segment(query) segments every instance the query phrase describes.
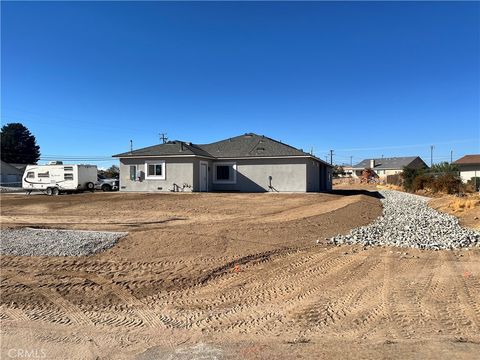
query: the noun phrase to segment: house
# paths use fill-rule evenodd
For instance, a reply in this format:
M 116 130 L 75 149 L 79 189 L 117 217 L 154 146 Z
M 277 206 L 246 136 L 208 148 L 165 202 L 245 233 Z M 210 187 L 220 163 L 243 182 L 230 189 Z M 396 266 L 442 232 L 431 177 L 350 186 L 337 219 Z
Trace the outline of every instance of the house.
M 452 163 L 457 165 L 460 171 L 460 175 L 463 182 L 466 182 L 472 178 L 476 177 L 480 177 L 480 154 L 476 154 L 472 155 L 466 155 Z
M 274 192 L 315 192 L 332 190 L 332 166 L 312 155 L 276 140 L 252 133 L 239 136 L 208 144 L 201 145 L 180 141 L 173 141 L 120 154 L 114 155 L 120 162 L 120 191 L 203 191 Z
M 370 168 L 376 173 L 379 178 L 386 178 L 386 176 L 398 174 L 402 172 L 404 167 L 413 169 L 428 168 L 427 164 L 418 156 L 413 156 L 409 157 L 399 157 L 385 158 L 369 159 L 365 159 L 360 162 L 352 167 L 353 172 L 352 173 L 353 177 L 360 177 L 364 169 Z
M 22 177 L 24 172 L 24 168 L 20 169 L 12 164 L 7 163 L 1 160 L 0 161 L 0 177 L 1 185 L 4 186 L 20 187 L 22 183 Z

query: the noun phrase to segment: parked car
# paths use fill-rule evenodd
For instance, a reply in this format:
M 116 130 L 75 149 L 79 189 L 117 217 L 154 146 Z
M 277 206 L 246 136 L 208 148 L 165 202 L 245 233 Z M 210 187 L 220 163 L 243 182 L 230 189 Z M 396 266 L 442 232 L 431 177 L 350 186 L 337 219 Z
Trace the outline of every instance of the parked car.
M 115 191 L 119 190 L 119 180 L 114 178 L 107 178 L 102 175 L 98 175 L 98 179 L 95 185 L 95 189 L 105 191 Z

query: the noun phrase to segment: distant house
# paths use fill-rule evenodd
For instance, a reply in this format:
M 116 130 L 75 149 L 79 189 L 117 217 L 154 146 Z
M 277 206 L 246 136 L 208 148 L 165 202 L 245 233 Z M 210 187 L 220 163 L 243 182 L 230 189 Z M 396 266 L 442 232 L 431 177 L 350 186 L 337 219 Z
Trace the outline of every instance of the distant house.
M 201 145 L 180 141 L 173 141 L 115 155 L 120 161 L 120 191 L 196 191 L 281 192 L 315 192 L 332 190 L 332 166 L 318 158 L 301 150 L 265 136 L 250 133 L 208 144 Z
M 459 159 L 454 162 L 459 168 L 461 177 L 463 182 L 467 182 L 469 180 L 474 177 L 480 177 L 480 154 L 475 154 L 471 155 L 466 155 Z
M 18 167 L 0 160 L 0 170 L 1 186 L 8 186 L 17 187 L 21 186 L 23 173 L 24 173 L 24 167 L 19 169 Z
M 353 177 L 360 177 L 364 169 L 370 168 L 376 173 L 379 178 L 384 178 L 389 175 L 398 174 L 402 172 L 404 167 L 413 169 L 428 168 L 427 164 L 418 156 L 414 156 L 410 157 L 395 157 L 387 158 L 365 159 L 360 162 L 352 167 L 352 173 Z

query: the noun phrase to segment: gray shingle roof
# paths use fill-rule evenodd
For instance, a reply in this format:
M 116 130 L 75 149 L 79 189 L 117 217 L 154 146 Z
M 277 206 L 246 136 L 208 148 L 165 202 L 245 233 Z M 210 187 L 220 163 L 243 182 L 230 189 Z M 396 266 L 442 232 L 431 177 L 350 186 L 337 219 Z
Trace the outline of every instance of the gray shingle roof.
M 195 144 L 179 141 L 173 141 L 163 144 L 156 145 L 120 154 L 114 155 L 114 157 L 163 156 L 195 155 L 213 158 L 242 158 L 246 157 L 250 158 L 263 157 L 283 157 L 306 156 L 312 157 L 325 164 L 325 162 L 299 149 L 267 137 L 251 133 L 208 144 Z
M 374 169 L 401 169 L 405 166 L 410 165 L 414 160 L 418 158 L 418 156 L 412 156 L 408 157 L 402 157 L 382 158 L 378 158 L 374 159 L 375 161 L 375 165 Z M 353 166 L 353 168 L 357 168 L 361 169 L 370 168 L 370 161 L 373 159 L 364 159 L 359 163 Z
M 194 144 L 176 140 L 174 141 L 170 141 L 166 143 L 143 148 L 119 154 L 113 155 L 113 157 L 148 156 L 170 156 L 193 155 L 212 157 L 206 151 L 198 147 L 199 146 Z
M 258 135 L 251 133 L 246 134 L 224 140 L 209 144 L 198 145 L 203 149 L 215 157 L 226 158 L 251 157 L 296 156 L 310 156 L 310 155 L 298 149 L 267 137 Z

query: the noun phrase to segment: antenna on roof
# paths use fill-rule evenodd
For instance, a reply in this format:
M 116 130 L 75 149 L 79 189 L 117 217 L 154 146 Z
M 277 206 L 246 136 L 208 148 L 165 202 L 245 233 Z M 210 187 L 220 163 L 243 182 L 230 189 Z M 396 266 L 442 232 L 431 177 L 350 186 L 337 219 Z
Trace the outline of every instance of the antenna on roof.
M 164 145 L 168 140 L 167 136 L 166 138 L 167 133 L 161 133 L 160 134 L 159 133 L 160 139 Z
M 130 140 L 130 153 L 134 152 L 133 151 L 133 140 Z

